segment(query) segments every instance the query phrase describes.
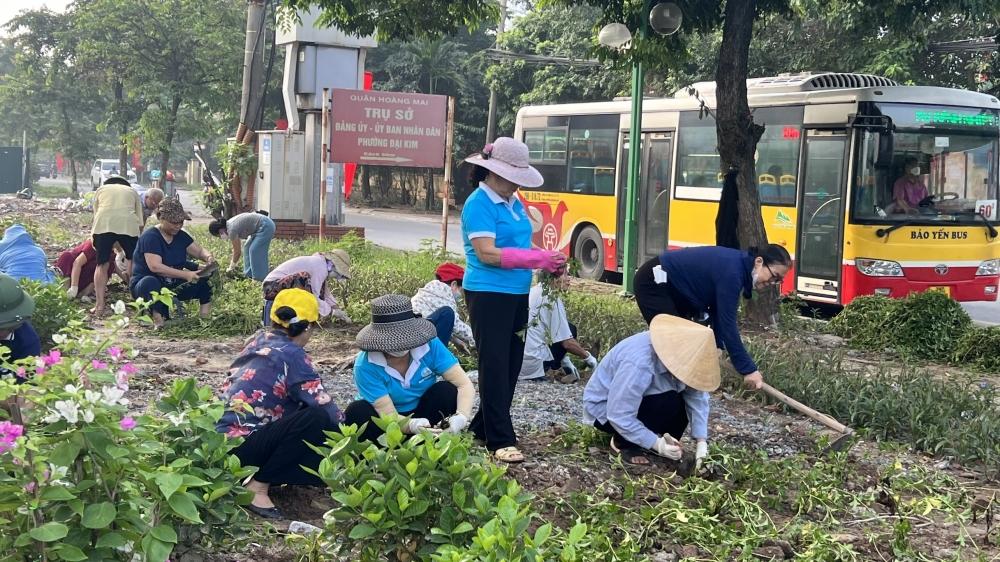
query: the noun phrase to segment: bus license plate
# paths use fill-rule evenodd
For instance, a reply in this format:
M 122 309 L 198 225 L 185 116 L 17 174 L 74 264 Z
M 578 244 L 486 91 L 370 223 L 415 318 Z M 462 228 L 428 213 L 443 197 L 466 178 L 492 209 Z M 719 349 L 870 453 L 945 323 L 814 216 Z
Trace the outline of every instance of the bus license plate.
M 945 294 L 946 295 L 950 296 L 951 292 L 951 288 L 948 286 L 935 286 L 937 287 L 932 287 L 927 290 L 941 292 Z

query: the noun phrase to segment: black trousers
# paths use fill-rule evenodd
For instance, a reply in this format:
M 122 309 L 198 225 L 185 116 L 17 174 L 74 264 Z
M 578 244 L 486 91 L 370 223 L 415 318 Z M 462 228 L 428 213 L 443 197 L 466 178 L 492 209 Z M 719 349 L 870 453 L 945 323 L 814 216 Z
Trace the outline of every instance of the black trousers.
M 244 442 L 233 451 L 244 466 L 255 466 L 260 468 L 253 478 L 259 482 L 271 484 L 310 485 L 320 486 L 324 484 L 319 478 L 304 471 L 303 466 L 313 470 L 317 469 L 322 457 L 310 448 L 307 444 L 322 445 L 326 438 L 323 431 L 335 431 L 338 427 L 324 409 L 307 407 L 265 425 L 244 438 Z
M 418 418 L 426 418 L 432 425 L 436 425 L 457 411 L 457 387 L 447 381 L 439 381 L 434 384 L 424 393 L 415 409 L 410 412 L 398 412 L 402 415 Z M 351 403 L 345 410 L 345 424 L 353 424 L 359 427 L 367 423 L 361 434 L 361 438 L 375 443 L 384 432 L 371 420 L 379 415 L 372 404 L 365 400 L 358 400 Z
M 487 449 L 493 451 L 515 445 L 517 441 L 510 414 L 510 410 L 523 358 L 524 346 L 524 331 L 527 327 L 528 317 L 528 295 L 473 291 L 465 290 L 465 298 L 478 354 L 478 380 L 480 399 L 480 407 L 470 424 L 470 429 L 477 438 L 486 442 Z
M 546 371 L 553 370 L 557 370 L 561 368 L 561 363 L 567 354 L 567 351 L 561 342 L 554 342 L 549 346 L 553 359 L 549 361 L 544 362 L 544 368 Z M 569 323 L 570 330 L 573 338 L 576 339 L 578 334 L 577 328 L 574 324 Z
M 643 397 L 636 418 L 651 431 L 659 435 L 666 433 L 672 436 L 676 439 L 680 439 L 688 425 L 688 418 L 682 394 L 674 391 L 670 391 L 665 393 L 650 395 Z M 637 445 L 628 441 L 617 432 L 609 422 L 594 421 L 594 426 L 598 429 L 613 436 L 616 446 L 620 448 L 637 449 L 642 448 Z
M 657 314 L 665 314 L 690 319 L 697 317 L 699 311 L 694 310 L 687 300 L 682 296 L 670 285 L 669 277 L 667 283 L 657 284 L 654 279 L 653 268 L 660 264 L 659 258 L 655 257 L 644 263 L 636 272 L 633 289 L 636 302 L 645 321 L 648 325 Z

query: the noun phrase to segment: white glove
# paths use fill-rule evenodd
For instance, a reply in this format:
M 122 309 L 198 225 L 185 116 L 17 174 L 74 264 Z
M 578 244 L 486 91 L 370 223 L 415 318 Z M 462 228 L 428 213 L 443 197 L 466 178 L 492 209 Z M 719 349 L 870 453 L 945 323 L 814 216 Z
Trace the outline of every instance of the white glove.
M 79 289 L 75 286 L 71 286 L 67 291 L 67 296 L 71 299 L 75 298 L 78 294 Z
M 589 369 L 594 370 L 598 367 L 598 362 L 596 358 L 592 355 L 588 353 L 588 356 L 584 359 L 584 363 L 586 364 Z
M 578 370 L 571 360 L 569 356 L 565 356 L 561 361 L 561 365 L 567 373 L 579 379 L 579 374 Z
M 707 457 L 708 451 L 708 446 L 706 440 L 701 439 L 697 441 L 695 456 L 696 466 L 696 470 L 700 469 L 704 458 Z
M 468 420 L 464 414 L 456 413 L 448 419 L 448 427 L 446 431 L 450 433 L 457 434 L 464 430 L 468 424 Z
M 404 431 L 405 433 L 413 435 L 417 434 L 422 429 L 427 429 L 431 427 L 431 424 L 428 419 L 424 418 L 414 418 L 409 420 Z
M 683 450 L 678 441 L 668 434 L 665 434 L 658 438 L 650 450 L 660 456 L 674 460 L 680 460 L 683 454 Z

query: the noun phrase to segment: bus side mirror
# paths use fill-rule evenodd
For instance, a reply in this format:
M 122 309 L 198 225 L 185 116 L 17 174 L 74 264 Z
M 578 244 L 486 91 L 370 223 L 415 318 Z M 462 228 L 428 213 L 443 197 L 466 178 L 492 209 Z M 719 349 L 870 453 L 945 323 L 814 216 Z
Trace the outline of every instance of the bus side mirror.
M 874 141 L 877 149 L 874 163 L 876 167 L 889 167 L 892 165 L 894 153 L 894 135 L 890 132 L 877 132 L 872 134 L 875 136 Z

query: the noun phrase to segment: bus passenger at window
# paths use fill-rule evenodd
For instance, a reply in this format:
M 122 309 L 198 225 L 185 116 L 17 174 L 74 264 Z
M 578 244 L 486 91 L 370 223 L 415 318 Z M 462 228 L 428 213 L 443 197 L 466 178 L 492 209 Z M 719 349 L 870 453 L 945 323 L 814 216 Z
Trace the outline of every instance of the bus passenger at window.
M 650 323 L 657 314 L 665 314 L 698 321 L 707 317 L 714 332 L 717 348 L 727 350 L 736 370 L 744 376 L 744 385 L 753 390 L 761 389 L 763 376 L 742 343 L 737 322 L 739 296 L 750 299 L 753 290 L 781 284 L 793 264 L 790 255 L 783 247 L 775 244 L 769 244 L 761 250 L 751 247 L 749 251 L 713 246 L 706 246 L 667 251 L 643 264 L 636 273 L 634 288 L 636 302 L 646 322 Z
M 926 185 L 919 179 L 920 169 L 918 160 L 911 156 L 904 159 L 903 175 L 895 181 L 893 188 L 893 198 L 895 205 L 895 212 L 911 214 L 916 213 L 920 202 L 929 195 Z

